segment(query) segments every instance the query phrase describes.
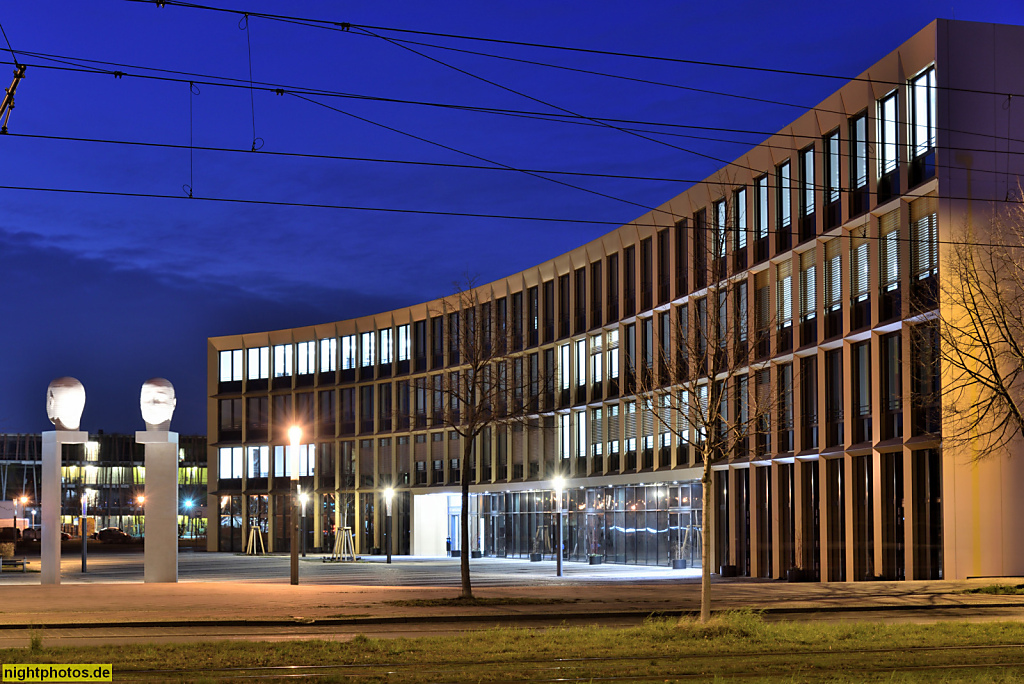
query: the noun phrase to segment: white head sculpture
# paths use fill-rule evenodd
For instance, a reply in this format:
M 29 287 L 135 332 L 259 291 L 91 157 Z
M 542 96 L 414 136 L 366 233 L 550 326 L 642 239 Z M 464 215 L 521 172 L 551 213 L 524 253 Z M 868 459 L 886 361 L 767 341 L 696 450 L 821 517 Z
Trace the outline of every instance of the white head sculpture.
M 48 418 L 58 430 L 78 430 L 86 398 L 84 387 L 80 381 L 71 377 L 62 377 L 54 380 L 48 385 L 46 404 Z
M 147 430 L 168 430 L 173 413 L 176 406 L 176 399 L 173 385 L 167 380 L 163 378 L 153 378 L 143 383 L 140 398 L 142 416 L 147 426 Z

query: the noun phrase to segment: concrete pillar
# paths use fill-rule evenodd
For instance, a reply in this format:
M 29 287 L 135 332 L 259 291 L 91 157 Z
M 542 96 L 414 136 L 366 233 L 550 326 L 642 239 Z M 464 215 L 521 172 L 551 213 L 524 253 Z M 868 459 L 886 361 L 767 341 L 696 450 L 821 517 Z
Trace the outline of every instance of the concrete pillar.
M 818 515 L 819 527 L 818 531 L 820 542 L 819 554 L 820 572 L 820 581 L 827 582 L 830 576 L 829 551 L 831 540 L 829 536 L 829 517 L 837 502 L 830 501 L 828 497 L 828 482 L 827 459 L 821 458 L 808 466 L 818 468 L 818 484 L 819 492 L 818 501 L 819 511 Z
M 178 501 L 178 433 L 160 430 L 136 431 L 136 442 L 144 445 L 145 453 L 146 480 L 145 485 L 146 534 L 144 556 L 144 578 L 146 583 L 177 583 L 178 527 L 177 523 Z M 246 518 L 249 512 L 245 510 L 243 514 Z M 248 505 L 243 496 L 243 505 Z
M 848 453 L 844 453 L 844 480 L 843 484 L 845 504 L 844 517 L 845 537 L 846 581 L 851 582 L 856 581 L 855 574 L 855 557 L 854 518 L 852 510 L 853 504 L 853 457 Z
M 55 430 L 42 433 L 42 479 L 40 515 L 41 519 L 41 584 L 60 584 L 60 535 L 61 505 L 62 501 L 61 478 L 62 448 L 63 444 L 82 444 L 88 442 L 88 432 L 73 430 Z
M 777 579 L 783 577 L 784 571 L 781 544 L 781 524 L 780 508 L 781 502 L 779 476 L 779 463 L 773 460 L 770 466 L 771 478 L 769 493 L 769 512 L 772 528 L 771 533 L 772 557 L 771 561 L 772 571 L 772 577 Z

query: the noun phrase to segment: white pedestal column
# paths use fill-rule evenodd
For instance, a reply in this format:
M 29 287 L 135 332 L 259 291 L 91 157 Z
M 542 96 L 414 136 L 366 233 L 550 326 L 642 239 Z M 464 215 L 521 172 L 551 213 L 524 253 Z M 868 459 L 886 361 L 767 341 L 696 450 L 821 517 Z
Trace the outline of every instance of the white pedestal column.
M 73 430 L 57 430 L 42 432 L 42 463 L 40 513 L 42 530 L 41 541 L 41 584 L 60 584 L 61 532 L 61 515 L 62 493 L 61 480 L 62 444 L 80 444 L 88 441 L 88 432 Z
M 177 523 L 178 501 L 178 436 L 176 432 L 150 430 L 136 432 L 136 442 L 145 445 L 145 524 L 144 579 L 145 583 L 177 583 L 178 528 Z

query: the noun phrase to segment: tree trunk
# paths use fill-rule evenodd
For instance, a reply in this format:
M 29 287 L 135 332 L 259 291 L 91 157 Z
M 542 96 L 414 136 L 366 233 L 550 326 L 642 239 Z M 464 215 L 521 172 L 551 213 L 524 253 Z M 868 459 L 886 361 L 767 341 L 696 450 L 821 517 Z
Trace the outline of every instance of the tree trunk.
M 711 597 L 710 593 L 711 587 L 711 558 L 709 540 L 709 532 L 712 490 L 711 483 L 711 470 L 710 463 L 711 453 L 705 453 L 704 457 L 702 481 L 703 488 L 702 495 L 702 522 L 701 526 L 702 548 L 701 604 L 701 610 L 700 617 L 701 623 L 707 623 L 711 615 Z
M 470 556 L 469 541 L 469 519 L 470 515 L 469 498 L 470 470 L 469 466 L 473 451 L 474 438 L 463 436 L 464 445 L 461 466 L 461 498 L 462 502 L 460 520 L 461 528 L 460 555 L 462 598 L 473 599 L 471 584 L 469 561 Z

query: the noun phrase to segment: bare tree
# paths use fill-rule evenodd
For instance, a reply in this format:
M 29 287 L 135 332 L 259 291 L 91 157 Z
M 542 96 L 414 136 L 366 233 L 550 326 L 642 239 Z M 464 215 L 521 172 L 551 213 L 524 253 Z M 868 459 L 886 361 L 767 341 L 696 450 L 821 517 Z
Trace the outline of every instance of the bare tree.
M 1024 266 L 1024 207 L 1016 203 L 1004 214 L 995 213 L 987 225 L 971 226 L 945 243 L 938 289 L 939 314 L 937 324 L 917 326 L 913 348 L 924 363 L 915 363 L 915 383 L 918 387 L 918 403 L 931 403 L 937 412 L 936 394 L 941 397 L 943 446 L 967 447 L 977 460 L 1007 446 L 1024 432 Z M 917 377 L 929 373 L 927 360 L 941 362 L 941 378 L 933 371 L 929 377 Z
M 523 357 L 506 316 L 495 310 L 495 302 L 476 287 L 472 277 L 467 277 L 461 282 L 455 283 L 453 295 L 443 301 L 439 314 L 446 317 L 447 334 L 445 338 L 449 348 L 449 370 L 442 375 L 440 386 L 434 389 L 442 393 L 444 405 L 440 420 L 441 424 L 459 435 L 461 446 L 460 475 L 461 489 L 461 597 L 472 598 L 470 570 L 469 489 L 474 473 L 475 447 L 477 440 L 490 427 L 522 422 L 532 429 L 528 416 L 537 414 L 537 402 L 543 380 L 522 373 L 522 365 L 514 362 Z
M 751 449 L 760 453 L 769 449 L 772 411 L 781 398 L 773 391 L 768 360 L 752 364 L 752 359 L 767 359 L 775 318 L 768 310 L 768 294 L 758 292 L 754 327 L 749 325 L 750 300 L 746 281 L 732 283 L 726 279 L 726 229 L 720 216 L 714 228 L 697 237 L 693 265 L 699 288 L 687 305 L 677 308 L 668 345 L 659 342 L 658 349 L 661 360 L 656 371 L 653 360 L 640 355 L 635 372 L 637 394 L 643 397 L 644 410 L 651 411 L 664 432 L 673 434 L 676 442 L 693 446 L 697 462 L 702 465 L 701 582 L 701 622 L 710 620 L 711 601 L 710 590 L 711 562 L 708 525 L 711 518 L 712 466 L 735 457 L 744 457 Z M 693 230 L 705 230 L 698 224 Z M 780 327 L 779 335 L 788 332 Z

